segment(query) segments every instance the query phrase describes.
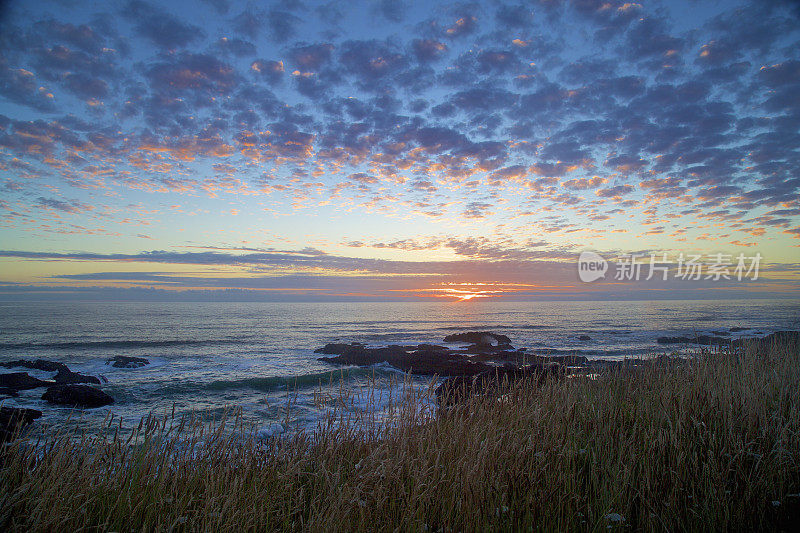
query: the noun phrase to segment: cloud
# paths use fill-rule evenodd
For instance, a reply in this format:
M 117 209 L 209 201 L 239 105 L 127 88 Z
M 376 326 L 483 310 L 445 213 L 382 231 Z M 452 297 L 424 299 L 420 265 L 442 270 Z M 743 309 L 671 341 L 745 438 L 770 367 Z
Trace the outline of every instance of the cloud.
M 232 67 L 212 56 L 205 54 L 181 53 L 167 61 L 154 64 L 148 71 L 147 75 L 154 89 L 167 93 L 172 92 L 181 92 L 187 90 L 195 90 L 212 93 L 226 93 L 231 91 L 237 82 L 237 75 Z
M 451 25 L 445 29 L 444 34 L 449 38 L 453 39 L 466 36 L 474 33 L 477 29 L 477 17 L 468 10 L 464 9 Z
M 204 33 L 199 27 L 182 22 L 173 15 L 142 0 L 131 0 L 122 11 L 124 16 L 133 22 L 136 29 L 141 35 L 149 40 L 158 47 L 166 49 L 175 49 L 182 48 L 190 43 L 203 37 Z
M 419 61 L 425 62 L 438 60 L 445 54 L 448 48 L 446 44 L 434 39 L 416 39 L 412 41 L 412 49 L 414 54 Z
M 251 63 L 250 70 L 266 79 L 271 84 L 279 83 L 283 78 L 285 72 L 285 68 L 283 62 L 270 60 L 257 59 Z
M 316 44 L 297 46 L 292 48 L 289 53 L 290 61 L 303 71 L 315 71 L 330 61 L 334 47 L 328 43 Z
M 800 38 L 794 11 L 785 4 L 745 2 L 732 6 L 720 5 L 690 16 L 656 3 L 608 1 L 476 3 L 447 6 L 433 13 L 397 2 L 374 3 L 366 13 L 343 4 L 320 7 L 303 2 L 256 4 L 212 0 L 182 14 L 138 0 L 125 5 L 126 17 L 70 11 L 31 4 L 28 15 L 12 8 L 0 37 L 0 92 L 6 117 L 0 117 L 0 168 L 3 172 L 3 209 L 14 219 L 3 227 L 18 239 L 69 230 L 63 222 L 44 227 L 43 219 L 82 215 L 117 232 L 104 218 L 142 220 L 128 205 L 131 197 L 159 211 L 181 204 L 181 214 L 150 216 L 155 243 L 166 247 L 185 238 L 174 229 L 204 227 L 208 238 L 254 239 L 250 220 L 284 229 L 302 221 L 323 239 L 362 216 L 375 228 L 407 227 L 420 234 L 439 227 L 479 228 L 487 235 L 530 231 L 588 242 L 618 242 L 621 232 L 658 234 L 672 248 L 708 232 L 710 243 L 793 243 L 800 183 L 798 85 L 800 58 L 791 44 Z M 241 227 L 208 214 L 238 210 Z M 352 241 L 383 242 L 365 230 Z M 80 210 L 96 203 L 90 192 L 109 209 Z
M 44 87 L 37 84 L 35 76 L 32 72 L 19 68 L 15 69 L 9 68 L 0 61 L 0 95 L 15 103 L 24 105 L 42 111 L 51 111 L 55 109 L 54 96 Z
M 94 209 L 92 206 L 82 203 L 77 200 L 65 200 L 49 198 L 39 197 L 36 205 L 41 208 L 48 209 L 71 214 L 77 214 Z
M 631 193 L 635 190 L 632 186 L 628 185 L 619 185 L 617 186 L 600 189 L 596 191 L 596 195 L 600 197 L 607 198 L 617 198 Z
M 221 37 L 213 46 L 222 53 L 242 57 L 254 56 L 256 53 L 256 47 L 252 42 L 241 39 L 235 38 Z
M 609 179 L 598 176 L 594 176 L 591 178 L 581 178 L 568 180 L 562 183 L 563 187 L 572 190 L 582 190 L 595 189 L 607 183 Z
M 464 217 L 470 219 L 479 219 L 484 218 L 490 214 L 489 210 L 492 206 L 491 204 L 480 202 L 471 202 L 468 203 L 464 212 Z
M 405 17 L 406 6 L 406 2 L 399 0 L 379 0 L 376 7 L 377 11 L 387 20 L 391 22 L 398 23 L 402 21 Z
M 301 22 L 300 18 L 286 11 L 280 10 L 272 10 L 267 13 L 266 20 L 267 26 L 270 31 L 268 37 L 277 42 L 285 42 L 290 38 L 294 36 L 296 32 L 296 26 Z

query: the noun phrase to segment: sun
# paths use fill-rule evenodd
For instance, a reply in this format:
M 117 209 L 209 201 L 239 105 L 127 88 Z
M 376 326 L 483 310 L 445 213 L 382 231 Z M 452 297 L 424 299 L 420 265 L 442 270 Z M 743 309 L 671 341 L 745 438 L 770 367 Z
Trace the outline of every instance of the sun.
M 493 284 L 481 283 L 449 283 L 444 286 L 431 289 L 437 297 L 450 299 L 454 297 L 456 302 L 461 302 L 492 297 L 505 292 L 498 287 L 493 286 Z

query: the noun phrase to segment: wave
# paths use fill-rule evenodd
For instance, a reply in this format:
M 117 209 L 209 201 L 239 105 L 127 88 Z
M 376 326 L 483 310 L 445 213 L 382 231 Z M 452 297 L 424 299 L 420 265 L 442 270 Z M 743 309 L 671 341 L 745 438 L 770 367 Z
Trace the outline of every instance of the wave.
M 203 390 L 219 392 L 223 391 L 241 389 L 250 389 L 265 392 L 284 390 L 294 390 L 331 384 L 336 384 L 343 380 L 350 380 L 373 377 L 380 378 L 398 374 L 400 372 L 383 365 L 378 365 L 370 367 L 353 367 L 317 373 L 292 376 L 247 377 L 238 379 L 204 382 L 184 381 L 160 387 L 160 393 L 173 394 Z
M 552 326 L 526 324 L 520 325 L 504 325 L 496 324 L 494 325 L 481 325 L 459 326 L 447 326 L 435 328 L 435 330 L 450 331 L 483 331 L 506 330 L 531 329 L 546 329 Z
M 209 339 L 207 340 L 163 340 L 159 341 L 139 340 L 117 340 L 95 341 L 75 341 L 40 343 L 0 343 L 0 350 L 41 349 L 93 349 L 97 348 L 112 349 L 169 347 L 182 346 L 206 346 L 236 344 L 241 344 L 242 340 L 228 339 Z

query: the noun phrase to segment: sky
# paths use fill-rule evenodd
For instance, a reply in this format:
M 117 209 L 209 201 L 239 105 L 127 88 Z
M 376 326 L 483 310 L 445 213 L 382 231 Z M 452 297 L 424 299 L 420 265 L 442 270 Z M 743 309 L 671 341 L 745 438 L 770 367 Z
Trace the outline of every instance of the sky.
M 488 1 L 464 3 L 398 0 L 246 2 L 219 0 L 159 2 L 10 1 L 0 7 L 0 299 L 194 299 L 302 301 L 377 300 L 566 299 L 800 297 L 800 8 L 792 1 L 696 0 L 633 3 L 613 0 Z M 625 261 L 651 263 L 654 257 L 669 268 L 668 278 L 634 279 L 618 274 Z M 605 277 L 581 282 L 577 257 L 588 250 L 609 261 Z M 707 268 L 699 280 L 680 278 L 683 260 L 693 257 Z M 759 263 L 759 276 L 735 276 L 736 265 Z M 711 263 L 724 266 L 724 277 L 708 275 Z

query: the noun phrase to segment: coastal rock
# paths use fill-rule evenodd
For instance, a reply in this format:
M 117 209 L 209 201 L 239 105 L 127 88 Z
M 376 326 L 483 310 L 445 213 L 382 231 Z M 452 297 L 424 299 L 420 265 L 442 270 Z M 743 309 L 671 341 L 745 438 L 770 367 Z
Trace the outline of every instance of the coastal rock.
M 491 370 L 490 366 L 480 362 L 476 362 L 463 358 L 447 358 L 435 353 L 423 353 L 415 353 L 410 357 L 402 359 L 398 361 L 390 362 L 391 365 L 399 369 L 413 374 L 424 375 L 457 376 L 467 376 L 476 375 Z
M 84 383 L 101 384 L 98 377 L 85 375 L 72 371 L 67 368 L 65 368 L 58 371 L 54 378 L 54 381 L 59 384 L 75 384 Z
M 0 363 L 0 366 L 7 368 L 20 367 L 50 372 L 57 372 L 64 369 L 68 370 L 67 366 L 62 363 L 38 359 L 32 361 L 30 360 L 24 360 L 17 360 L 8 362 Z
M 11 440 L 21 431 L 35 420 L 42 416 L 42 412 L 34 409 L 17 408 L 9 407 L 0 407 L 0 442 L 6 442 Z
M 750 329 L 752 328 L 738 327 L 732 327 L 728 329 L 731 332 L 738 332 L 745 331 Z
M 663 336 L 657 338 L 657 344 L 670 344 L 687 343 L 691 343 L 692 341 L 686 337 L 675 337 Z
M 475 355 L 479 354 L 483 355 L 488 354 L 495 354 L 496 358 L 502 358 L 516 352 L 511 345 L 504 344 L 502 345 L 480 344 L 472 344 L 459 351 L 454 351 L 454 353 L 474 354 Z M 488 358 L 492 360 L 492 357 Z
M 19 396 L 18 392 L 15 390 L 11 388 L 7 387 L 0 387 L 0 396 L 15 397 Z
M 0 365 L 7 368 L 20 367 L 49 372 L 55 372 L 54 381 L 59 384 L 68 384 L 87 383 L 100 384 L 100 380 L 93 376 L 84 375 L 70 370 L 65 364 L 58 362 L 37 359 L 35 360 L 19 360 L 2 363 Z M 47 381 L 39 386 L 50 385 Z
M 439 406 L 451 406 L 463 401 L 471 396 L 482 394 L 496 394 L 501 391 L 502 387 L 523 379 L 530 379 L 538 384 L 543 382 L 548 376 L 558 377 L 563 375 L 563 366 L 536 364 L 522 367 L 506 366 L 494 368 L 473 376 L 460 376 L 448 378 L 436 388 L 435 392 Z
M 15 373 L 0 374 L 0 387 L 11 389 L 16 391 L 23 390 L 29 390 L 41 387 L 51 386 L 54 382 L 44 381 L 29 375 L 25 372 L 13 372 Z
M 115 356 L 115 357 L 108 359 L 105 364 L 117 368 L 138 368 L 150 364 L 149 360 L 145 358 L 126 356 Z
M 591 337 L 588 335 L 580 335 L 578 338 L 578 340 L 583 341 L 587 341 L 591 340 Z
M 354 342 L 349 344 L 341 343 L 327 343 L 324 347 L 316 349 L 313 353 L 318 353 L 332 355 L 341 355 L 349 349 L 353 347 L 361 347 L 365 346 L 361 343 Z
M 463 354 L 438 346 L 426 344 L 422 344 L 415 346 L 405 346 L 391 345 L 386 347 L 368 348 L 359 344 L 328 344 L 321 353 L 335 353 L 336 357 L 323 357 L 319 359 L 328 363 L 366 366 L 384 362 L 398 369 L 420 375 L 440 375 L 444 376 L 463 375 L 472 375 L 489 370 L 492 367 L 480 362 L 472 361 Z
M 492 346 L 507 345 L 511 344 L 510 338 L 504 335 L 490 332 L 465 332 L 448 335 L 444 338 L 444 342 L 460 342 L 471 343 L 477 345 L 487 345 Z
M 42 397 L 42 399 L 52 404 L 63 405 L 85 408 L 95 408 L 110 404 L 114 402 L 113 398 L 101 390 L 90 386 L 77 384 L 79 385 L 60 385 L 49 387 Z

